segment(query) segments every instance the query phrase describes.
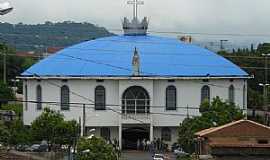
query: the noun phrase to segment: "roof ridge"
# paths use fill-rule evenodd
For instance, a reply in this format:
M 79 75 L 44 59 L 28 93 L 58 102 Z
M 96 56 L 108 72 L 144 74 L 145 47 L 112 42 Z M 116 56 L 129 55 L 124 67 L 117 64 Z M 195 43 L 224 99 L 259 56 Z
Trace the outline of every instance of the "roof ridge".
M 256 122 L 249 120 L 241 119 L 241 120 L 230 122 L 232 123 L 228 123 L 224 125 L 217 127 L 212 128 L 214 129 L 209 128 L 198 132 L 196 133 L 195 134 L 195 135 L 200 136 L 204 136 L 211 133 L 218 131 L 227 127 L 228 127 L 244 122 L 248 122 L 259 126 L 270 130 L 270 127 L 266 126 Z

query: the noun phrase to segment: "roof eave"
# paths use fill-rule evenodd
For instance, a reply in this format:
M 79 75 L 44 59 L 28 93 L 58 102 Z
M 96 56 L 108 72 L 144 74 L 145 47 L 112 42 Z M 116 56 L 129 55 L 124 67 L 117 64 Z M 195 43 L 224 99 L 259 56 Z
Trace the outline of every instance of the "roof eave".
M 48 76 L 42 76 L 30 75 L 28 76 L 19 76 L 16 78 L 21 79 L 75 79 L 88 80 L 95 79 L 114 80 L 143 80 L 147 79 L 152 80 L 196 80 L 215 79 L 251 79 L 255 77 L 253 76 L 244 76 L 246 75 L 240 76 Z

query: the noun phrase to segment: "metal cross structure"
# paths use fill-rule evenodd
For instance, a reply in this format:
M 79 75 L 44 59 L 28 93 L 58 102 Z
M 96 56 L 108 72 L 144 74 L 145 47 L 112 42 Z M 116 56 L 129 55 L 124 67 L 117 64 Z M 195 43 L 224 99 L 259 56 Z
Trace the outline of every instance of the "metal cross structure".
M 135 0 L 131 0 L 133 1 L 128 1 L 127 4 L 132 5 L 133 5 L 133 18 L 136 19 L 138 18 L 138 5 L 144 5 L 144 2 L 143 1 Z

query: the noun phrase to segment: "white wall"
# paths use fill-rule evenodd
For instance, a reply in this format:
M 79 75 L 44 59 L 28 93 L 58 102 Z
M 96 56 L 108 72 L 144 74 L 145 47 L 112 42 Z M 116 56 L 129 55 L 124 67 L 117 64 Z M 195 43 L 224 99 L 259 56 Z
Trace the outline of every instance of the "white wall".
M 121 104 L 121 98 L 124 91 L 131 86 L 140 86 L 144 88 L 148 91 L 151 101 L 150 106 L 160 106 L 151 108 L 151 112 L 156 113 L 152 115 L 153 123 L 154 126 L 178 126 L 179 124 L 185 117 L 187 110 L 183 108 L 178 108 L 177 111 L 165 111 L 166 100 L 165 93 L 167 86 L 172 85 L 177 86 L 177 107 L 199 107 L 201 99 L 201 88 L 205 85 L 209 85 L 211 92 L 211 98 L 218 96 L 225 100 L 228 100 L 228 89 L 231 84 L 233 84 L 235 88 L 235 103 L 242 107 L 243 107 L 243 87 L 246 81 L 242 80 L 235 80 L 231 82 L 230 80 L 211 80 L 208 82 L 204 82 L 201 80 L 177 80 L 174 82 L 169 82 L 166 80 L 106 80 L 103 82 L 96 82 L 96 80 L 70 80 L 66 82 L 63 82 L 59 80 L 43 80 L 39 82 L 36 80 L 26 80 L 28 81 L 23 83 L 28 85 L 28 101 L 36 101 L 36 87 L 39 83 L 42 87 L 42 97 L 43 101 L 53 101 L 60 102 L 60 90 L 59 86 L 68 85 L 71 91 L 86 98 L 83 98 L 77 95 L 70 93 L 70 102 L 75 103 L 82 103 L 93 104 L 94 98 L 94 90 L 96 86 L 103 85 L 106 90 L 106 101 L 107 105 L 114 104 L 118 105 Z M 93 126 L 97 127 L 106 126 L 119 126 L 119 116 L 121 112 L 121 106 L 108 106 L 109 109 L 105 111 L 96 111 L 93 109 L 94 105 L 86 105 L 86 126 Z M 35 118 L 41 114 L 41 111 L 36 111 L 36 104 L 28 103 L 28 110 L 24 110 L 24 123 L 29 126 Z M 65 118 L 69 120 L 73 119 L 77 120 L 82 119 L 83 112 L 81 104 L 70 107 L 70 111 L 61 111 L 65 116 Z M 189 109 L 189 115 L 199 115 L 199 110 Z M 60 106 L 48 106 L 56 110 L 60 110 Z M 42 104 L 44 108 L 46 105 Z M 170 115 L 163 115 L 165 114 L 172 114 Z
M 177 108 L 177 111 L 166 111 L 164 107 L 162 108 L 152 108 L 152 112 L 157 113 L 173 114 L 171 115 L 162 115 L 154 114 L 153 117 L 154 126 L 175 126 L 179 124 L 186 116 L 188 112 L 190 116 L 196 116 L 200 114 L 198 109 L 186 109 L 187 105 L 190 108 L 199 108 L 201 101 L 201 89 L 204 85 L 208 85 L 210 88 L 210 93 L 211 99 L 218 96 L 224 100 L 228 100 L 228 89 L 230 85 L 234 85 L 235 89 L 235 103 L 241 108 L 243 108 L 243 92 L 244 80 L 235 80 L 232 82 L 229 80 L 211 80 L 208 82 L 204 82 L 201 80 L 179 80 L 171 83 L 165 80 L 154 81 L 154 97 L 153 106 L 166 106 L 166 87 L 173 85 L 177 88 L 177 107 L 184 107 L 182 108 Z M 176 113 L 178 115 L 172 115 Z

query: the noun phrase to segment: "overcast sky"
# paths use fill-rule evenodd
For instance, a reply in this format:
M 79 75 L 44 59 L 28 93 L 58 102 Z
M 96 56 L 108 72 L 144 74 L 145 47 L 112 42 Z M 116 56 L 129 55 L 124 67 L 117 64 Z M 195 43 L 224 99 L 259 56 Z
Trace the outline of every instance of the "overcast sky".
M 139 17 L 148 16 L 150 20 L 150 26 L 151 30 L 166 31 L 203 32 L 220 33 L 245 33 L 270 34 L 270 22 L 269 18 L 270 12 L 270 0 L 162 0 L 145 0 L 145 5 L 139 7 Z M 79 22 L 91 22 L 107 28 L 113 28 L 120 29 L 121 19 L 125 16 L 132 17 L 132 6 L 126 5 L 126 0 L 8 0 L 14 8 L 14 11 L 8 15 L 1 17 L 2 21 L 14 23 L 22 22 L 25 23 L 42 23 L 46 21 L 64 21 L 69 20 Z M 3 2 L 6 0 L 0 0 Z

